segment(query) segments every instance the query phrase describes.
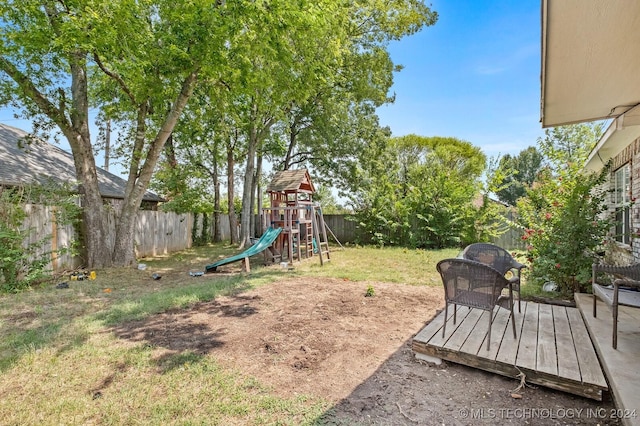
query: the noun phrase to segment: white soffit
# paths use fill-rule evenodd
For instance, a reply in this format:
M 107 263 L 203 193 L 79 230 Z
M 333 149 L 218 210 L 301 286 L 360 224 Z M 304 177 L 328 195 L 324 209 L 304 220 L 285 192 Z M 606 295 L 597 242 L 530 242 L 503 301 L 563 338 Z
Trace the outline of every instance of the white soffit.
M 640 1 L 630 0 L 542 0 L 541 116 L 542 126 L 547 127 L 617 117 L 636 105 L 640 104 Z
M 617 155 L 632 142 L 640 137 L 640 106 L 639 106 L 612 121 L 594 149 L 591 152 L 586 162 L 585 167 L 586 171 L 599 171 L 609 160 Z

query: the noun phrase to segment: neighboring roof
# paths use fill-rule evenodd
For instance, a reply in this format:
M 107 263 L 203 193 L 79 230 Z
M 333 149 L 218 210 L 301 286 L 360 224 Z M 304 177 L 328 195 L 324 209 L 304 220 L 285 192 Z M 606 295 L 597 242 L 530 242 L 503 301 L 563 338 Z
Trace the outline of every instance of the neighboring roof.
M 267 187 L 267 192 L 290 192 L 297 191 L 313 193 L 316 192 L 307 169 L 300 169 L 298 170 L 288 170 L 276 172 L 272 180 Z
M 477 193 L 472 200 L 472 206 L 478 208 L 483 207 L 486 193 L 482 192 Z M 493 194 L 489 194 L 486 198 L 488 201 L 497 204 L 504 207 L 509 207 L 509 204 L 499 200 Z
M 640 103 L 640 80 L 638 73 L 640 64 L 640 1 L 568 0 L 542 0 L 541 116 L 542 126 L 547 127 L 617 117 Z
M 58 182 L 72 183 L 77 182 L 74 163 L 72 155 L 56 146 L 38 139 L 25 139 L 30 135 L 26 132 L 0 123 L 0 184 L 7 185 L 15 185 L 35 183 Z M 126 186 L 125 180 L 98 167 L 97 172 L 100 192 L 103 197 L 123 199 Z M 161 202 L 162 198 L 148 190 L 142 200 Z

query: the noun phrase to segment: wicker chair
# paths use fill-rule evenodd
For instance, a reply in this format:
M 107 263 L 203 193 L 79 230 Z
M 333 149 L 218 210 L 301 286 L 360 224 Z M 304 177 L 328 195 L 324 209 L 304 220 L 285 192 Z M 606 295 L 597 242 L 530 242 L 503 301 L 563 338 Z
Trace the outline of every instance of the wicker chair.
M 490 350 L 491 328 L 493 320 L 493 310 L 495 306 L 499 306 L 499 300 L 503 297 L 502 292 L 504 288 L 509 288 L 509 306 L 514 338 L 516 338 L 516 332 L 514 319 L 512 290 L 509 282 L 502 273 L 485 264 L 471 260 L 458 258 L 454 259 L 444 259 L 437 264 L 437 269 L 441 276 L 445 290 L 445 314 L 443 332 L 443 338 L 445 334 L 448 314 L 448 304 L 454 304 L 454 325 L 456 321 L 457 305 L 465 306 L 489 311 L 487 343 L 487 350 Z
M 487 243 L 475 243 L 466 247 L 462 254 L 463 258 L 477 261 L 488 265 L 499 271 L 504 275 L 510 272 L 512 274 L 508 279 L 513 291 L 518 292 L 518 311 L 521 312 L 520 292 L 521 278 L 521 270 L 527 266 L 515 260 L 507 250 L 493 244 Z
M 613 318 L 612 347 L 617 350 L 618 305 L 640 306 L 640 293 L 634 292 L 620 299 L 620 287 L 640 288 L 640 263 L 624 266 L 611 265 L 594 263 L 592 267 L 593 317 L 597 316 L 596 298 L 599 298 L 611 307 Z M 614 279 L 612 289 L 597 283 L 597 275 L 599 272 L 613 275 Z

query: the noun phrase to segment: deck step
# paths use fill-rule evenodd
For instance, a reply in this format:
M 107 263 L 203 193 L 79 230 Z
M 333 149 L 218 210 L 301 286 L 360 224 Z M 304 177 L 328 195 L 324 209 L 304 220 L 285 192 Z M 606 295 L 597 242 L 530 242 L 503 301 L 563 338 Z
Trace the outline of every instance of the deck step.
M 640 425 L 640 370 L 637 363 L 640 358 L 640 311 L 637 307 L 625 306 L 619 306 L 618 341 L 617 349 L 612 348 L 612 312 L 601 299 L 597 298 L 597 317 L 593 317 L 593 296 L 588 294 L 576 294 L 575 298 L 577 306 L 587 327 L 590 339 L 592 341 L 601 363 L 612 393 L 616 408 L 624 425 Z

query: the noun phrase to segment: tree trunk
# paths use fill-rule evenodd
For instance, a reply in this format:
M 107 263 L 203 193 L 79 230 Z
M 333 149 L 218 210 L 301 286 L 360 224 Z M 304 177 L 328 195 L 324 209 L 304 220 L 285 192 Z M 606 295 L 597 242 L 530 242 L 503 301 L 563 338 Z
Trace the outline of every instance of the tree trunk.
M 4 58 L 0 56 L 0 69 L 5 72 L 38 107 L 49 119 L 56 123 L 69 142 L 73 155 L 77 178 L 80 183 L 79 191 L 82 196 L 83 234 L 85 265 L 90 268 L 101 268 L 111 266 L 111 260 L 103 219 L 103 206 L 101 196 L 99 192 L 95 161 L 90 140 L 86 64 L 86 52 L 75 51 L 69 54 L 69 60 L 71 75 L 71 107 L 69 112 L 63 104 L 57 105 L 53 103 L 38 90 L 27 75 L 23 74 L 16 66 Z
M 235 194 L 234 179 L 234 168 L 235 166 L 233 144 L 230 135 L 227 141 L 227 177 L 228 199 L 228 212 L 230 228 L 230 240 L 231 244 L 237 244 L 238 241 L 236 229 L 236 220 L 237 222 L 234 203 Z
M 66 136 L 72 150 L 77 179 L 81 183 L 80 190 L 82 197 L 82 209 L 83 217 L 82 228 L 85 253 L 85 263 L 88 268 L 102 268 L 111 266 L 104 216 L 103 201 L 99 191 L 95 159 L 90 138 L 88 107 L 88 96 L 85 52 L 76 52 L 70 57 L 72 103 L 73 107 L 71 113 L 71 128 L 63 123 L 58 123 Z
M 254 177 L 257 140 L 257 134 L 255 126 L 255 123 L 252 123 L 249 136 L 244 179 L 242 205 L 239 248 L 243 248 L 248 245 L 250 236 L 251 213 L 252 213 L 251 207 L 253 183 Z
M 259 120 L 259 113 L 257 104 L 254 102 L 252 106 L 252 111 L 250 121 L 250 128 L 248 137 L 247 158 L 243 191 L 242 215 L 241 220 L 241 237 L 240 246 L 243 247 L 249 242 L 249 238 L 251 231 L 251 218 L 255 199 L 254 195 L 256 175 L 255 177 L 255 169 L 256 155 L 259 151 L 259 143 L 265 139 L 271 127 L 276 120 L 275 117 L 267 117 L 267 115 L 263 115 L 263 119 Z
M 297 134 L 298 132 L 296 127 L 296 123 L 295 119 L 294 122 L 290 125 L 289 130 L 289 143 L 287 151 L 285 158 L 283 162 L 283 170 L 289 170 L 292 156 L 297 140 Z
M 257 157 L 256 166 L 252 184 L 251 208 L 250 227 L 250 236 L 254 238 L 257 234 L 257 229 L 256 212 L 260 208 L 256 209 L 257 204 L 257 200 L 259 197 L 258 191 L 260 190 L 259 186 L 259 182 L 261 173 L 262 163 L 262 155 L 258 152 Z
M 142 194 L 139 200 L 136 199 L 136 187 L 139 181 L 139 173 L 141 157 L 145 142 L 146 126 L 146 121 L 148 114 L 149 103 L 145 102 L 139 106 L 137 117 L 137 126 L 132 158 L 129 168 L 129 178 L 126 185 L 124 201 L 116 212 L 116 236 L 112 256 L 115 266 L 133 266 L 136 262 L 134 245 L 135 227 L 135 221 L 142 199 Z
M 255 201 L 256 208 L 251 210 L 257 214 L 252 214 L 252 218 L 254 219 L 252 226 L 254 236 L 262 234 L 261 224 L 262 212 L 262 196 L 261 177 L 262 173 L 263 159 L 262 152 L 260 152 L 257 157 L 256 171 L 255 175 L 254 184 L 255 189 L 254 191 L 255 197 L 256 203 Z
M 214 160 L 213 171 L 214 197 L 214 202 L 213 223 L 214 225 L 213 242 L 218 242 L 222 241 L 221 228 L 220 207 L 220 181 L 218 167 L 217 156 L 215 162 Z
M 178 165 L 178 159 L 177 161 L 175 146 L 173 142 L 173 134 L 171 133 L 167 139 L 165 143 L 164 149 L 168 164 L 172 170 L 176 170 Z
M 144 123 L 148 107 L 146 103 L 140 105 L 138 120 L 138 133 L 136 137 L 135 148 L 132 157 L 124 200 L 116 228 L 116 236 L 112 255 L 113 265 L 118 266 L 132 266 L 136 261 L 134 247 L 134 236 L 136 216 L 158 160 L 164 147 L 165 143 L 171 134 L 179 117 L 192 94 L 199 72 L 195 70 L 187 76 L 183 82 L 181 90 L 165 119 L 156 137 L 150 144 L 143 163 L 140 168 L 142 148 L 140 141 L 144 142 Z
M 110 149 L 111 143 L 110 145 L 111 135 L 111 119 L 107 119 L 106 123 L 105 136 L 104 162 L 104 170 L 109 171 L 110 161 Z

